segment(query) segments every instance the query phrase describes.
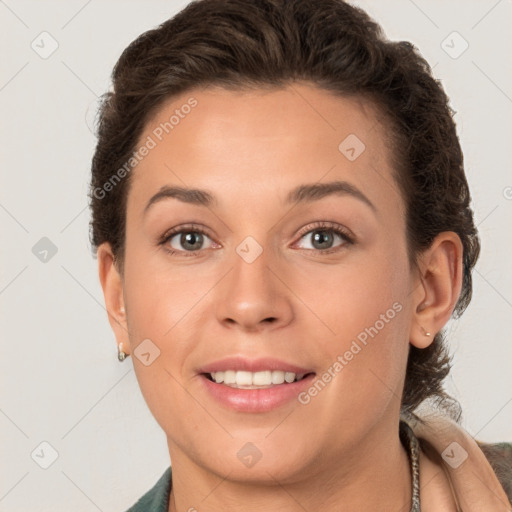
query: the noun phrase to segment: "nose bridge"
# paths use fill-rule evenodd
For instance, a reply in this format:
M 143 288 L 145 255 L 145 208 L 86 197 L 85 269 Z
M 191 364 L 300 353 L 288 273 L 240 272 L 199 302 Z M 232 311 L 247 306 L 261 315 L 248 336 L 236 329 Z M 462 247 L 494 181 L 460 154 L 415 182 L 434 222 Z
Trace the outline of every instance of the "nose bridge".
M 272 250 L 266 248 L 254 238 L 249 236 L 244 239 L 236 248 L 232 258 L 231 271 L 225 281 L 222 296 L 217 309 L 218 320 L 223 323 L 236 324 L 246 329 L 254 329 L 263 323 L 276 325 L 281 325 L 289 321 L 292 315 L 291 304 L 286 293 L 286 289 L 274 275 L 275 270 L 271 270 L 275 265 Z

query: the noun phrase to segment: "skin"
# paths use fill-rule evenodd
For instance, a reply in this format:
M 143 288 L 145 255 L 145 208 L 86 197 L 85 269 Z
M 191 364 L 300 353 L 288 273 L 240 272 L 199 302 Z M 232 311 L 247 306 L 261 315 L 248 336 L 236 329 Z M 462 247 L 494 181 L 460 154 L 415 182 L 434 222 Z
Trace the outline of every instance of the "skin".
M 412 266 L 407 257 L 404 203 L 394 179 L 386 125 L 372 105 L 356 98 L 340 98 L 302 82 L 280 90 L 227 91 L 216 87 L 190 91 L 165 103 L 147 124 L 141 142 L 193 95 L 199 104 L 135 167 L 128 196 L 124 272 L 120 274 L 108 242 L 98 248 L 99 273 L 111 325 L 125 352 L 132 354 L 142 340 L 150 339 L 161 353 L 149 366 L 132 357 L 139 386 L 152 413 L 166 434 L 173 468 L 173 489 L 169 510 L 317 510 L 329 511 L 410 510 L 411 481 L 407 455 L 398 438 L 399 413 L 409 344 L 425 349 L 450 317 L 461 289 L 462 245 L 454 232 L 441 233 Z M 295 400 L 267 413 L 239 413 L 216 402 L 204 390 L 196 368 L 227 356 L 275 357 L 321 374 L 349 349 L 357 335 L 374 324 L 396 302 L 403 308 L 306 406 Z M 422 511 L 456 510 L 447 475 L 440 465 L 422 455 Z M 295 206 L 284 203 L 288 192 L 299 185 L 336 181 L 344 180 L 360 190 L 374 205 L 374 209 L 352 195 L 333 195 Z M 154 203 L 144 215 L 147 202 L 164 184 L 208 190 L 218 201 L 208 207 L 189 204 L 170 198 Z M 201 250 L 191 251 L 179 244 L 180 235 L 161 245 L 160 238 L 171 229 L 194 222 L 208 231 Z M 353 245 L 334 235 L 330 254 L 323 254 L 311 241 L 320 220 L 348 230 L 356 237 Z M 356 134 L 367 148 L 355 161 L 349 161 L 337 147 L 350 134 Z M 235 250 L 248 235 L 255 239 L 264 252 L 249 264 Z M 250 469 L 237 458 L 237 453 L 248 441 L 256 445 L 262 456 Z M 179 251 L 172 256 L 164 247 Z

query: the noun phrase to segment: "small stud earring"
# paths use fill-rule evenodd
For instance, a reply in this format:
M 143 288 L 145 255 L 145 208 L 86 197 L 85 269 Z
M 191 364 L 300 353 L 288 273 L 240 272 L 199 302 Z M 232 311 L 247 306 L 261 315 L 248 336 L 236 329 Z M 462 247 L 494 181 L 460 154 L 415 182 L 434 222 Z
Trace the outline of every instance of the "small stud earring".
M 431 336 L 431 333 L 426 331 L 424 328 L 425 327 L 420 326 L 423 331 L 425 335 L 425 336 L 429 337 L 427 336 Z
M 118 360 L 122 363 L 125 359 L 127 355 L 122 349 L 122 342 L 120 342 L 118 348 Z

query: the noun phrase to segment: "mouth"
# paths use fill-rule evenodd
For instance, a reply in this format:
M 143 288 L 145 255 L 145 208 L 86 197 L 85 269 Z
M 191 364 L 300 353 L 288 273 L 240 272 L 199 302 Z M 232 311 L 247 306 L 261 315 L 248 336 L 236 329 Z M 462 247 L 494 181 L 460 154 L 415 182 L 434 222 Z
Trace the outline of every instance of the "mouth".
M 239 370 L 228 370 L 201 374 L 206 378 L 212 382 L 236 389 L 267 389 L 286 384 L 291 384 L 295 382 L 299 382 L 310 375 L 314 375 L 314 372 L 304 373 L 297 373 L 281 370 L 266 370 L 254 372 Z
M 239 412 L 260 413 L 269 412 L 286 404 L 299 404 L 297 399 L 300 393 L 310 385 L 316 374 L 313 370 L 301 367 L 271 358 L 249 359 L 241 357 L 232 357 L 211 364 L 197 370 L 207 397 L 225 408 Z

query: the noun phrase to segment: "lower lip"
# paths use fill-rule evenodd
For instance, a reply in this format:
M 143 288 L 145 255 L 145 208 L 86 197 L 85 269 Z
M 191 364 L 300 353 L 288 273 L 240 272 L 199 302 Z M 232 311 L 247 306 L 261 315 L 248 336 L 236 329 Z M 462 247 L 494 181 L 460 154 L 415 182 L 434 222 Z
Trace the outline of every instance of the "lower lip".
M 268 388 L 256 389 L 246 389 L 234 388 L 221 384 L 216 383 L 210 380 L 204 375 L 200 376 L 207 390 L 212 396 L 215 399 L 225 406 L 236 411 L 258 413 L 271 411 L 285 404 L 298 399 L 299 393 L 309 386 L 315 375 L 311 374 L 296 382 L 277 385 Z

